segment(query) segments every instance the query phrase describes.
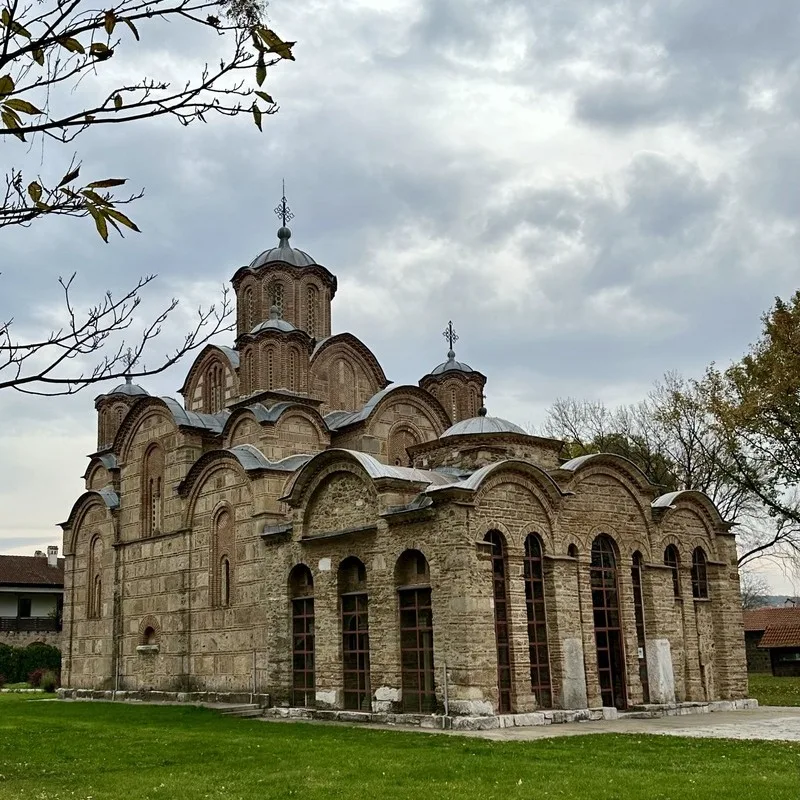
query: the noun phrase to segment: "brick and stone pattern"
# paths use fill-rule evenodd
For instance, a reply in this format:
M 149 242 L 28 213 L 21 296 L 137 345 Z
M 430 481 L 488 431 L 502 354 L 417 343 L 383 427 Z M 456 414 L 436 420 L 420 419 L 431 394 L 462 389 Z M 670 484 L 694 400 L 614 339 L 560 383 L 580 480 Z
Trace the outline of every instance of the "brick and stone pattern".
M 281 707 L 293 702 L 292 576 L 302 564 L 313 576 L 314 670 L 313 704 L 320 710 L 344 709 L 341 564 L 361 563 L 369 620 L 369 698 L 372 712 L 398 713 L 403 710 L 403 670 L 399 587 L 430 588 L 433 646 L 426 655 L 437 710 L 472 718 L 497 714 L 499 696 L 491 531 L 504 541 L 512 714 L 528 715 L 601 708 L 603 701 L 592 584 L 593 543 L 601 535 L 612 540 L 621 630 L 620 704 L 631 708 L 647 700 L 639 662 L 646 664 L 650 702 L 664 704 L 738 701 L 747 696 L 747 683 L 734 537 L 709 500 L 695 491 L 677 494 L 666 507 L 654 502 L 660 493 L 635 466 L 619 457 L 600 455 L 561 464 L 559 442 L 514 432 L 440 437 L 455 419 L 470 411 L 482 376 L 451 385 L 444 380 L 391 388 L 374 355 L 352 334 L 328 335 L 335 280 L 322 266 L 293 270 L 284 264 L 236 272 L 240 367 L 217 347 L 202 352 L 183 386 L 190 417 L 158 397 L 98 400 L 100 451 L 89 463 L 85 492 L 63 524 L 65 557 L 64 684 L 75 690 L 96 691 L 264 694 Z M 552 709 L 538 708 L 531 677 L 525 541 L 534 534 L 542 544 L 544 597 Z M 297 330 L 250 336 L 276 297 Z M 708 598 L 692 596 L 692 551 L 699 546 L 707 556 Z M 634 556 L 641 557 L 644 645 L 640 659 L 632 569 Z M 207 379 L 224 366 L 224 410 L 210 408 Z M 676 545 L 680 558 L 678 593 L 664 559 L 666 546 Z M 328 426 L 326 412 L 363 410 L 346 424 Z M 235 448 L 252 447 L 244 460 Z

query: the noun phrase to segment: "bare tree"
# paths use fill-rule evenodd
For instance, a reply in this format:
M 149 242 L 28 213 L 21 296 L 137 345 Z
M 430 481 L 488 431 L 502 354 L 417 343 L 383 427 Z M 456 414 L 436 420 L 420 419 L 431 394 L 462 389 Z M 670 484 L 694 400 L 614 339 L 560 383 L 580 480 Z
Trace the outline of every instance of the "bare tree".
M 761 607 L 766 604 L 771 593 L 770 586 L 764 577 L 750 570 L 744 569 L 740 569 L 740 588 L 741 604 L 743 609 L 752 609 Z
M 246 111 L 261 130 L 263 117 L 278 111 L 272 97 L 261 89 L 270 66 L 292 57 L 293 42 L 285 42 L 266 25 L 263 0 L 119 0 L 102 9 L 81 0 L 0 0 L 0 141 L 22 143 L 26 149 L 37 136 L 42 141 L 48 173 L 63 175 L 50 183 L 40 175 L 25 175 L 22 166 L 11 166 L 5 175 L 0 228 L 27 226 L 49 216 L 89 217 L 105 242 L 111 230 L 138 230 L 136 224 L 118 208 L 142 197 L 138 190 L 116 198 L 113 192 L 126 185 L 127 178 L 102 177 L 86 182 L 81 179 L 81 163 L 73 153 L 58 170 L 53 152 L 96 126 L 140 123 L 158 117 L 171 117 L 184 126 L 216 116 L 233 117 Z M 230 329 L 232 305 L 226 292 L 219 304 L 199 309 L 195 324 L 171 353 L 155 355 L 153 345 L 178 300 L 168 301 L 159 313 L 129 340 L 143 291 L 156 277 L 148 274 L 117 296 L 107 293 L 87 310 L 77 310 L 74 297 L 76 275 L 59 280 L 63 296 L 63 326 L 37 337 L 15 335 L 13 314 L 0 318 L 0 388 L 41 395 L 71 394 L 94 383 L 127 375 L 138 377 L 159 373 L 221 331 Z M 192 31 L 207 34 L 208 59 L 194 68 L 194 74 L 178 85 L 157 76 L 123 78 L 109 84 L 109 68 L 122 50 L 134 49 L 148 34 L 169 32 L 171 36 Z

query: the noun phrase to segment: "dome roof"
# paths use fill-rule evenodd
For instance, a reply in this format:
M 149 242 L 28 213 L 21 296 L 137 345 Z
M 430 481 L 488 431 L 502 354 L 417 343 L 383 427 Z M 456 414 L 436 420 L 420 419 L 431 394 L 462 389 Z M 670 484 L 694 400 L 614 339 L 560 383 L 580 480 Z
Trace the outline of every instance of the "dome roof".
M 130 377 L 126 377 L 125 383 L 119 385 L 105 395 L 108 396 L 115 395 L 134 396 L 149 396 L 149 392 L 139 385 L 132 383 L 132 379 Z
M 285 320 L 280 317 L 280 312 L 277 306 L 273 305 L 270 310 L 270 318 L 257 324 L 250 333 L 253 335 L 265 330 L 275 330 L 286 333 L 298 330 L 293 324 Z
M 452 349 L 447 353 L 448 360 L 435 367 L 430 373 L 432 375 L 440 375 L 449 372 L 454 371 L 466 373 L 471 373 L 475 371 L 468 364 L 461 362 L 455 360 L 455 353 Z
M 448 428 L 439 438 L 471 434 L 485 434 L 508 433 L 527 435 L 525 430 L 516 424 L 501 418 L 483 415 L 463 420 Z
M 251 270 L 275 262 L 283 262 L 298 267 L 305 267 L 317 265 L 315 261 L 307 252 L 292 247 L 288 244 L 292 233 L 288 227 L 284 226 L 277 231 L 279 241 L 279 245 L 263 252 L 254 259 L 249 266 Z

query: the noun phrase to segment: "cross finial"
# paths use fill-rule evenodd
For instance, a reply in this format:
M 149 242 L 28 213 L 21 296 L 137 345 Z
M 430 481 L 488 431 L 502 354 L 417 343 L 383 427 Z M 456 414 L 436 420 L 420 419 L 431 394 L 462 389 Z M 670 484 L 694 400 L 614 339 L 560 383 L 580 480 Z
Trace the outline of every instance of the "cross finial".
M 449 346 L 450 351 L 453 351 L 454 344 L 459 338 L 453 326 L 452 321 L 449 321 L 447 328 L 443 331 L 442 335 L 448 340 Z
M 285 181 L 282 181 L 282 196 L 280 204 L 274 209 L 274 213 L 281 219 L 282 225 L 285 228 L 289 222 L 295 217 L 288 206 L 285 194 Z
M 123 356 L 123 360 L 125 364 L 126 368 L 125 374 L 126 382 L 130 383 L 131 381 L 130 371 L 136 360 L 132 349 L 129 346 Z

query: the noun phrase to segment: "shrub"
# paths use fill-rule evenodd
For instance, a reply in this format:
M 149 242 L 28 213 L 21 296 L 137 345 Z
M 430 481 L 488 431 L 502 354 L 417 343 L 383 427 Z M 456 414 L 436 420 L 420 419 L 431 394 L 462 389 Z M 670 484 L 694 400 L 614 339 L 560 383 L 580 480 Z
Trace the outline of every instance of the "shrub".
M 6 682 L 6 679 L 4 675 L 0 674 L 0 688 L 1 690 L 4 686 Z
M 7 681 L 12 683 L 17 681 L 20 649 L 4 644 L 0 644 L 0 674 L 4 675 Z
M 57 647 L 41 643 L 33 643 L 21 649 L 19 658 L 20 662 L 18 672 L 19 676 L 17 680 L 25 680 L 34 670 L 51 671 L 57 674 L 61 668 L 61 653 Z
M 31 687 L 37 688 L 40 686 L 43 674 L 44 674 L 45 670 L 38 668 L 29 674 L 27 681 Z
M 54 693 L 58 687 L 60 682 L 56 674 L 52 671 L 44 671 L 41 676 L 39 685 L 42 690 L 49 693 Z

